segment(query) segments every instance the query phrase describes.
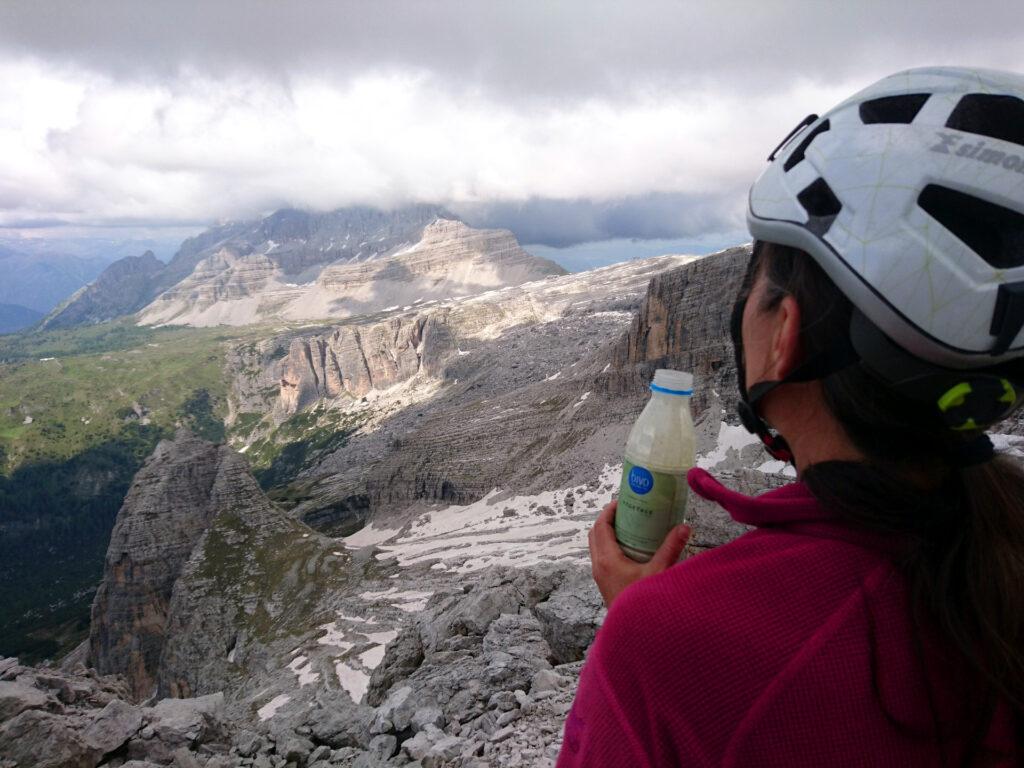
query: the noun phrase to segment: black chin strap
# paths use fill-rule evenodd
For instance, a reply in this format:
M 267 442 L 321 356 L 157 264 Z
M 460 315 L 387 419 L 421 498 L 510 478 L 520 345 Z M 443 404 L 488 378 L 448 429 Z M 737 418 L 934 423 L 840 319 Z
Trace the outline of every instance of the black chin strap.
M 739 385 L 741 396 L 738 409 L 741 420 L 746 429 L 760 438 L 769 454 L 775 459 L 789 462 L 793 462 L 793 453 L 784 438 L 769 427 L 757 412 L 757 405 L 769 392 L 786 383 L 803 382 L 822 379 L 859 362 L 861 358 L 848 339 L 844 336 L 822 353 L 808 358 L 781 380 L 763 381 L 755 384 L 747 391 L 743 380 L 744 372 L 742 366 L 738 366 L 737 375 L 741 378 Z

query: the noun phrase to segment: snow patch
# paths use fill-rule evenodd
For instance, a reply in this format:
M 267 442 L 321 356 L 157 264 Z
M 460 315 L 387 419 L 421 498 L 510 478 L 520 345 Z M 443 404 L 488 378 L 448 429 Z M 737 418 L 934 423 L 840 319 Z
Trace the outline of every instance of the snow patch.
M 770 474 L 781 474 L 785 476 L 795 478 L 797 475 L 795 468 L 787 462 L 779 460 L 770 460 L 757 467 L 757 471 Z
M 354 668 L 342 661 L 338 661 L 335 665 L 336 673 L 340 683 L 355 703 L 360 703 L 367 690 L 369 681 L 369 675 L 362 671 Z
M 317 640 L 318 644 L 337 648 L 344 652 L 354 647 L 353 643 L 345 640 L 345 632 L 338 627 L 336 622 L 332 622 L 318 627 L 326 633 Z
M 394 630 L 371 633 L 365 633 L 365 637 L 371 642 L 383 645 L 385 645 L 393 640 L 398 636 L 398 632 Z
M 376 668 L 382 662 L 385 652 L 385 647 L 382 645 L 378 645 L 360 654 L 358 658 L 365 667 L 371 670 Z
M 374 527 L 373 522 L 366 526 L 355 533 L 343 538 L 344 543 L 346 547 L 358 549 L 367 546 L 381 543 L 393 537 L 401 529 L 396 529 L 388 528 L 378 529 Z
M 269 702 L 262 707 L 258 709 L 257 713 L 261 721 L 265 721 L 273 717 L 277 711 L 291 700 L 290 696 L 282 694 L 275 697 Z
M 364 617 L 348 615 L 340 611 L 337 613 L 338 619 L 354 622 L 365 623 L 369 623 L 371 624 L 376 623 L 376 619 L 372 617 Z
M 410 613 L 416 613 L 424 610 L 429 599 L 433 594 L 433 592 L 427 592 L 407 591 L 392 595 L 393 598 L 397 598 L 399 602 L 391 602 L 393 606 Z
M 432 510 L 413 523 L 410 533 L 381 546 L 377 559 L 397 558 L 399 566 L 406 566 L 437 559 L 451 572 L 466 573 L 496 564 L 526 567 L 543 562 L 568 559 L 581 560 L 587 556 L 587 535 L 600 508 L 605 505 L 618 485 L 622 465 L 606 465 L 595 483 L 531 495 L 509 497 L 496 488 L 474 504 Z M 397 590 L 384 593 L 369 593 L 375 597 L 397 597 Z M 411 597 L 404 604 L 410 607 L 415 602 Z M 568 497 L 572 498 L 572 504 L 565 503 Z
M 300 687 L 316 682 L 320 677 L 319 673 L 312 671 L 312 666 L 306 656 L 300 655 L 294 659 L 289 663 L 288 668 L 297 676 Z
M 697 466 L 704 469 L 711 469 L 728 458 L 730 449 L 738 452 L 748 445 L 756 445 L 760 443 L 759 439 L 754 435 L 750 433 L 741 425 L 733 426 L 721 421 L 715 449 L 709 453 L 697 459 Z

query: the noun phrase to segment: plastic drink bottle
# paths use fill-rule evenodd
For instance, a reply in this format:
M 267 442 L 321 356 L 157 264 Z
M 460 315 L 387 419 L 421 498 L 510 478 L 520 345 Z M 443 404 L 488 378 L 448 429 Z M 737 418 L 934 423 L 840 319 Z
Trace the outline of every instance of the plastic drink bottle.
M 626 447 L 616 515 L 614 520 L 617 539 L 625 555 L 639 562 L 648 561 L 674 526 L 683 522 L 688 494 L 686 474 L 695 462 L 695 435 L 690 408 L 693 380 L 692 374 L 668 369 L 658 369 L 650 387 L 652 395 L 630 432 Z

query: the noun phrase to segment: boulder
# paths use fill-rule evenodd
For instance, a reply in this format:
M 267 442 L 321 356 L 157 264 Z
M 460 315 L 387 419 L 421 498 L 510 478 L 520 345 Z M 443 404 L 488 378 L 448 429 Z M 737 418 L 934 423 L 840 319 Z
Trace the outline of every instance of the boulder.
M 102 754 L 113 752 L 123 745 L 141 729 L 143 720 L 142 712 L 137 708 L 121 700 L 112 700 L 100 711 L 82 734 L 85 742 Z
M 140 732 L 139 736 L 129 742 L 128 756 L 135 759 L 148 759 L 156 762 L 167 763 L 172 761 L 177 750 L 182 747 L 192 750 L 201 745 L 221 741 L 225 736 L 224 697 L 222 692 L 192 699 L 163 699 L 145 713 L 150 724 Z
M 429 724 L 439 728 L 443 728 L 445 724 L 445 718 L 440 708 L 431 706 L 429 707 L 421 707 L 414 712 L 411 721 L 411 725 L 414 731 L 419 731 L 425 729 Z
M 414 713 L 419 707 L 412 686 L 406 685 L 393 691 L 378 709 L 374 722 L 377 727 L 381 729 L 384 720 L 390 721 L 393 729 L 400 732 L 410 727 Z
M 36 709 L 28 709 L 9 720 L 0 728 L 0 764 L 14 768 L 95 768 L 101 755 L 95 748 L 89 746 L 76 731 L 69 727 L 62 716 Z
M 315 708 L 308 717 L 306 722 L 310 729 L 312 739 L 316 742 L 326 744 L 336 750 L 353 747 L 365 748 L 371 738 L 371 725 L 374 721 L 374 709 L 361 705 L 355 705 L 350 702 L 346 704 L 341 703 L 322 705 Z
M 63 708 L 57 700 L 34 687 L 21 682 L 9 681 L 1 681 L 0 686 L 0 721 L 6 721 L 26 710 L 37 709 L 60 712 Z
M 398 748 L 398 740 L 394 735 L 388 734 L 380 734 L 371 739 L 368 750 L 373 756 L 382 761 L 388 759 L 394 755 Z
M 584 567 L 570 570 L 563 582 L 553 591 L 547 599 L 534 607 L 534 612 L 541 624 L 543 636 L 550 647 L 555 663 L 561 664 L 581 660 L 587 648 L 591 645 L 606 611 L 600 594 L 589 572 Z
M 366 698 L 367 703 L 373 706 L 378 706 L 384 701 L 390 688 L 397 682 L 406 678 L 417 669 L 424 659 L 424 651 L 419 629 L 415 626 L 403 627 L 395 639 L 387 645 L 384 659 L 373 671 L 369 683 Z

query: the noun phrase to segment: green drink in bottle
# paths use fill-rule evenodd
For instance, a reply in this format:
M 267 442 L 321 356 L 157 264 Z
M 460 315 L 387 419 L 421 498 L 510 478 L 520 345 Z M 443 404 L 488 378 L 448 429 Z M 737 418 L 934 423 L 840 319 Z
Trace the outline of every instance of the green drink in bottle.
M 673 527 L 684 521 L 688 490 L 685 473 L 694 466 L 695 436 L 690 408 L 693 380 L 692 374 L 668 369 L 658 369 L 650 388 L 653 394 L 630 432 L 626 447 L 615 521 L 616 537 L 624 553 L 637 562 L 648 562 Z

